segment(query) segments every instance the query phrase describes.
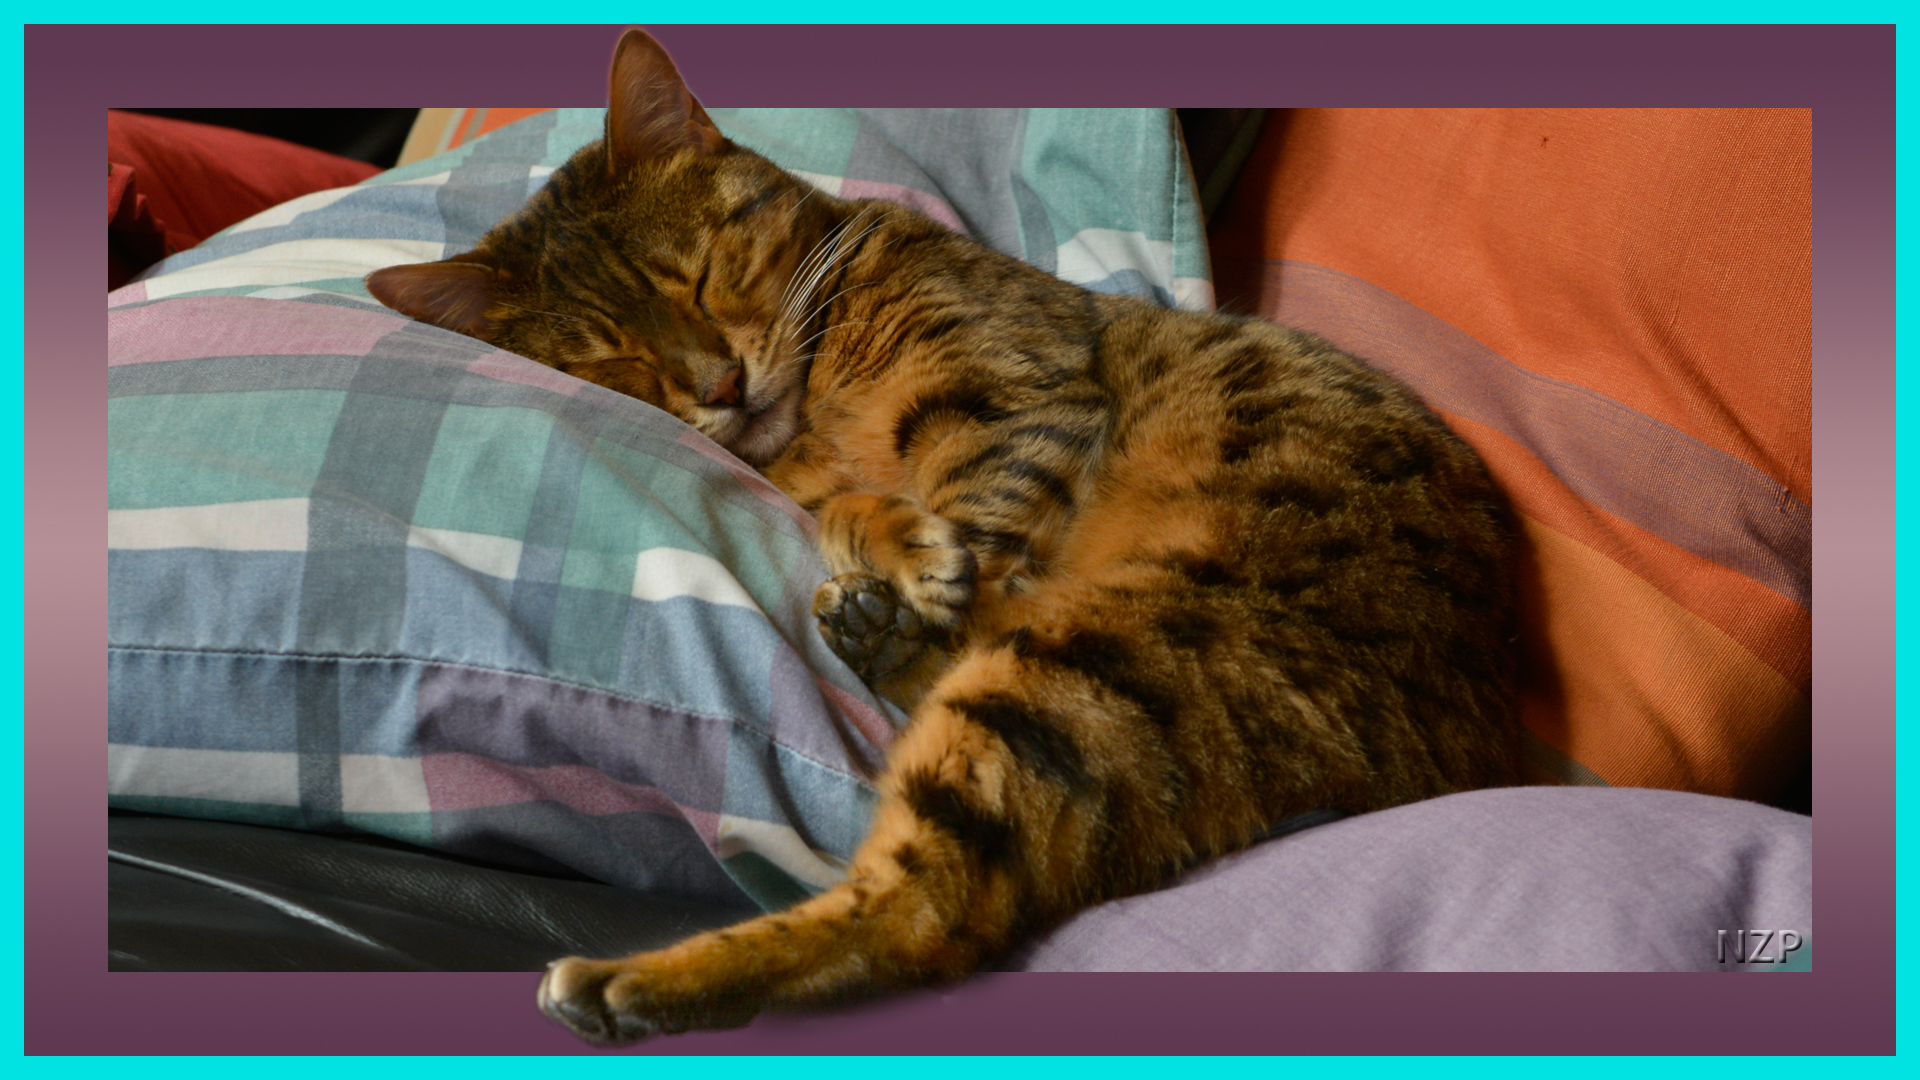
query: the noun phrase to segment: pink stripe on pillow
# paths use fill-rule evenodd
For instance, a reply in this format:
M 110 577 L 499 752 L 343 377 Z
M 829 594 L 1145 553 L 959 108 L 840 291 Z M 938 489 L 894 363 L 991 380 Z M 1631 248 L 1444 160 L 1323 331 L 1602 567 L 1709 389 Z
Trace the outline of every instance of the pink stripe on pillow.
M 896 184 L 848 178 L 842 181 L 840 197 L 846 199 L 881 199 L 907 206 L 920 212 L 963 235 L 968 235 L 968 231 L 951 205 L 934 195 Z
M 581 380 L 529 359 L 505 352 L 494 352 L 480 357 L 467 365 L 466 371 L 494 380 L 533 386 L 569 397 L 575 395 L 586 384 Z
M 758 472 L 696 430 L 690 428 L 681 435 L 680 443 L 727 468 L 738 480 L 763 501 L 784 511 L 812 535 L 815 529 L 814 519 Z
M 393 312 L 237 296 L 182 297 L 167 303 L 109 311 L 109 365 L 255 355 L 366 355 L 379 340 L 409 321 Z
M 518 766 L 463 752 L 426 755 L 420 760 L 432 812 L 478 809 L 537 801 L 554 801 L 594 817 L 636 811 L 676 817 L 685 816 L 679 806 L 655 787 L 621 783 L 590 767 L 580 765 Z
M 883 751 L 889 747 L 896 735 L 894 727 L 878 712 L 853 695 L 816 676 L 814 681 L 826 697 L 834 703 L 863 736 L 875 746 Z

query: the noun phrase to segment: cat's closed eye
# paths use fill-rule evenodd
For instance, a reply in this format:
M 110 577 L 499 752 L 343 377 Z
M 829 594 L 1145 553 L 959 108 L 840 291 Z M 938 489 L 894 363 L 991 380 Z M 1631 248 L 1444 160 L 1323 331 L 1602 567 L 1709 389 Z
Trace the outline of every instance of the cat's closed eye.
M 711 266 L 703 270 L 695 286 L 694 297 L 696 307 L 711 320 L 712 312 L 707 306 L 705 300 L 707 286 L 711 272 Z

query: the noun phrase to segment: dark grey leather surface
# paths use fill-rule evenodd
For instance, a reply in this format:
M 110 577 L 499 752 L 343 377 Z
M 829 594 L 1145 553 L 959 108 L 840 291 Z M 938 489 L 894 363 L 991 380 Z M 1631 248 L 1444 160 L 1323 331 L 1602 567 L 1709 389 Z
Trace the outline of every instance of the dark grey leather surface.
M 552 959 L 571 954 L 610 956 L 665 945 L 699 930 L 725 925 L 757 913 L 700 901 L 630 892 L 599 883 L 495 868 L 381 841 L 227 823 L 116 813 L 109 820 L 109 970 L 540 970 Z

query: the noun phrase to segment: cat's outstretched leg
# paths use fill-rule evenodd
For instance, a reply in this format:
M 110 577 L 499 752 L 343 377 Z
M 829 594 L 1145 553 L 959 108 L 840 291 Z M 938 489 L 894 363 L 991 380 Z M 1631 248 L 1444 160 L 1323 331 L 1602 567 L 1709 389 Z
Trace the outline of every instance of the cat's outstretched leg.
M 987 949 L 1002 946 L 1028 907 L 1019 898 L 1030 891 L 1024 861 L 1013 855 L 1018 827 L 1008 819 L 1008 786 L 1025 784 L 1023 772 L 985 730 L 942 720 L 936 709 L 931 724 L 918 725 L 905 736 L 919 745 L 896 748 L 873 831 L 856 855 L 845 883 L 788 910 L 694 937 L 667 949 L 606 961 L 569 958 L 551 965 L 538 990 L 541 1011 L 594 1044 L 619 1045 L 656 1034 L 739 1026 L 767 1007 L 827 1005 L 878 991 L 963 977 L 977 967 Z
M 1037 688 L 1019 643 L 974 648 L 937 684 L 892 752 L 872 830 L 851 861 L 846 882 L 793 908 L 689 939 L 668 949 L 605 961 L 569 958 L 551 966 L 537 995 L 542 1011 L 592 1042 L 616 1045 L 658 1033 L 741 1025 L 766 1008 L 820 1006 L 892 989 L 958 979 L 1026 934 L 1095 899 L 1143 887 L 1189 856 L 1192 841 L 1150 793 L 1168 766 L 1164 736 L 1146 716 L 1115 722 L 1113 704 L 1091 683 Z

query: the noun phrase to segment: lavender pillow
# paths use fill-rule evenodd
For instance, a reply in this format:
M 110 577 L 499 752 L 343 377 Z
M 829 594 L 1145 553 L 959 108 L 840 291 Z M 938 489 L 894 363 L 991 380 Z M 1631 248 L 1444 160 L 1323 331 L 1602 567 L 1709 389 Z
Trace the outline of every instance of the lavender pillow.
M 1664 790 L 1542 787 L 1471 792 L 1320 825 L 1195 869 L 1169 889 L 1104 904 L 1077 916 L 1014 960 L 1015 969 L 1103 971 L 1508 970 L 1810 970 L 1811 819 L 1750 802 Z

